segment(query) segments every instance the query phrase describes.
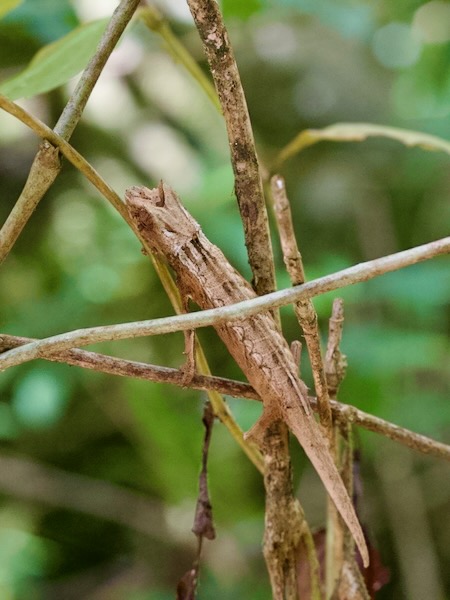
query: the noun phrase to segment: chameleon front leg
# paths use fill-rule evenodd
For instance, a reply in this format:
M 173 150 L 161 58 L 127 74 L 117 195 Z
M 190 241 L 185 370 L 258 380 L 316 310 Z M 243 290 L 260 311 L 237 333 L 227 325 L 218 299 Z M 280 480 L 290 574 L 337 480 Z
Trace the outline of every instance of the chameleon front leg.
M 183 387 L 188 387 L 192 381 L 196 372 L 196 356 L 195 341 L 196 339 L 195 330 L 191 329 L 189 330 L 183 331 L 184 337 L 184 349 L 183 353 L 186 358 L 184 363 L 180 368 L 180 380 Z M 180 285 L 180 293 L 182 300 L 182 313 L 188 313 L 189 296 L 183 292 Z

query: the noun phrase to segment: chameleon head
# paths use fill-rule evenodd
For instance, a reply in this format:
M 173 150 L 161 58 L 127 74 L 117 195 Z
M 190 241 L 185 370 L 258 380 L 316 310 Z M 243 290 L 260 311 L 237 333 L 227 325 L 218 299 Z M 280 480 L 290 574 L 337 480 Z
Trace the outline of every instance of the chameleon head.
M 125 194 L 125 198 L 129 213 L 144 239 L 156 253 L 161 254 L 168 258 L 172 255 L 176 255 L 179 249 L 198 236 L 200 229 L 198 224 L 184 208 L 175 192 L 166 184 L 161 181 L 158 187 L 153 189 L 135 186 L 128 189 Z

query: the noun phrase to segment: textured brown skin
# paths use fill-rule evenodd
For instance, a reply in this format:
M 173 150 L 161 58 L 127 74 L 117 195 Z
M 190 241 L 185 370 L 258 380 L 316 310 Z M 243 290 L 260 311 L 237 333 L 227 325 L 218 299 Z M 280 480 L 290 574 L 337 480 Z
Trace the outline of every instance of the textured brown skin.
M 332 458 L 326 440 L 315 420 L 307 399 L 307 388 L 297 374 L 298 370 L 286 341 L 279 331 L 271 315 L 267 313 L 263 313 L 242 320 L 219 324 L 215 328 L 233 357 L 263 400 L 265 413 L 247 434 L 260 439 L 262 432 L 273 420 L 282 417 L 298 440 L 317 471 L 341 515 L 352 533 L 365 563 L 368 564 L 368 554 L 363 534 L 352 503 Z M 188 295 L 202 309 L 215 308 L 254 298 L 255 293 L 249 284 L 229 263 L 221 251 L 205 237 L 198 224 L 184 208 L 173 190 L 164 183 L 157 188 L 133 187 L 126 191 L 126 201 L 130 215 L 137 226 L 142 237 L 157 254 L 164 256 L 176 274 L 182 293 Z

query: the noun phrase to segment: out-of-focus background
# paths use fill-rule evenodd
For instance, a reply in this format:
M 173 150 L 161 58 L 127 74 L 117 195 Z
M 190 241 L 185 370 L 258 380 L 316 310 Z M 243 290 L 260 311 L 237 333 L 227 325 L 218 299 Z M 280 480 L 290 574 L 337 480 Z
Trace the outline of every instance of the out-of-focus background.
M 7 371 L 0 375 L 0 598 L 5 599 L 165 600 L 174 597 L 175 584 L 194 559 L 195 543 L 192 527 L 201 454 L 203 393 L 109 376 L 40 360 Z M 345 121 L 365 121 L 423 131 L 450 139 L 450 3 L 442 1 L 284 0 L 227 1 L 222 4 L 246 93 L 260 158 L 267 165 L 299 131 Z M 155 185 L 162 178 L 173 186 L 209 236 L 247 278 L 249 274 L 222 119 L 194 80 L 168 55 L 158 35 L 137 22 L 128 29 L 98 83 L 71 142 L 121 195 L 129 185 Z M 36 211 L 0 272 L 1 331 L 17 335 L 42 337 L 83 327 L 171 315 L 172 310 L 151 266 L 125 223 L 68 163 Z M 359 144 L 320 143 L 287 163 L 282 170 L 292 204 L 297 235 L 309 279 L 367 260 L 449 235 L 450 161 L 448 155 L 406 148 L 395 142 L 378 139 Z M 343 346 L 350 366 L 339 399 L 438 440 L 450 442 L 449 363 L 449 261 L 443 257 L 342 291 L 346 312 Z M 356 430 L 363 489 L 359 504 L 365 528 L 392 575 L 377 597 L 416 600 L 446 598 L 450 593 L 450 466 L 443 461 L 419 455 L 377 435 Z M 264 502 L 261 477 L 219 423 L 214 429 L 210 460 L 210 484 L 218 538 L 206 543 L 199 598 L 262 599 L 271 595 L 261 554 Z M 80 24 L 111 15 L 117 3 L 111 0 L 26 0 L 0 21 L 0 75 L 3 82 L 24 68 L 38 49 L 66 35 Z M 0 113 L 0 223 L 5 220 L 20 192 L 39 142 L 32 133 L 6 113 Z M 181 334 L 96 346 L 100 352 L 176 367 L 183 362 Z M 324 522 L 324 494 L 320 482 L 298 448 L 294 446 L 295 485 L 313 528 Z M 184 1 L 168 0 L 158 3 L 178 37 L 204 67 L 204 55 Z M 53 127 L 76 81 L 19 103 Z M 213 373 L 242 377 L 213 331 L 200 332 Z M 256 402 L 229 399 L 233 412 L 244 429 L 254 422 L 260 410 Z M 333 293 L 314 300 L 325 336 Z M 300 336 L 291 308 L 283 310 L 285 333 L 290 340 Z M 274 234 L 279 287 L 289 286 Z M 303 377 L 312 385 L 306 357 L 302 362 Z

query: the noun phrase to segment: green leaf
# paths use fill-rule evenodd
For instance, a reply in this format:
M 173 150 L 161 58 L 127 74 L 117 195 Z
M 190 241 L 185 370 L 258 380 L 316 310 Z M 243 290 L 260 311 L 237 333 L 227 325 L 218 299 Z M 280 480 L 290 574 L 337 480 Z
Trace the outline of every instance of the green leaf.
M 18 5 L 22 3 L 22 0 L 0 0 L 0 18 L 1 18 L 8 13 L 15 9 Z
M 59 40 L 44 47 L 35 55 L 26 69 L 16 76 L 0 85 L 0 92 L 13 100 L 20 98 L 28 98 L 54 89 L 65 83 L 77 74 L 82 71 L 95 51 L 106 26 L 108 19 L 101 19 L 78 27 L 70 33 Z
M 46 44 L 56 41 L 72 31 L 76 26 L 81 25 L 71 1 L 72 0 L 23 0 L 16 8 L 16 9 L 6 15 L 2 22 L 7 27 L 11 33 L 19 31 L 22 35 L 31 38 L 34 42 L 38 42 L 38 49 Z M 0 38 L 4 47 L 5 41 L 0 33 Z

